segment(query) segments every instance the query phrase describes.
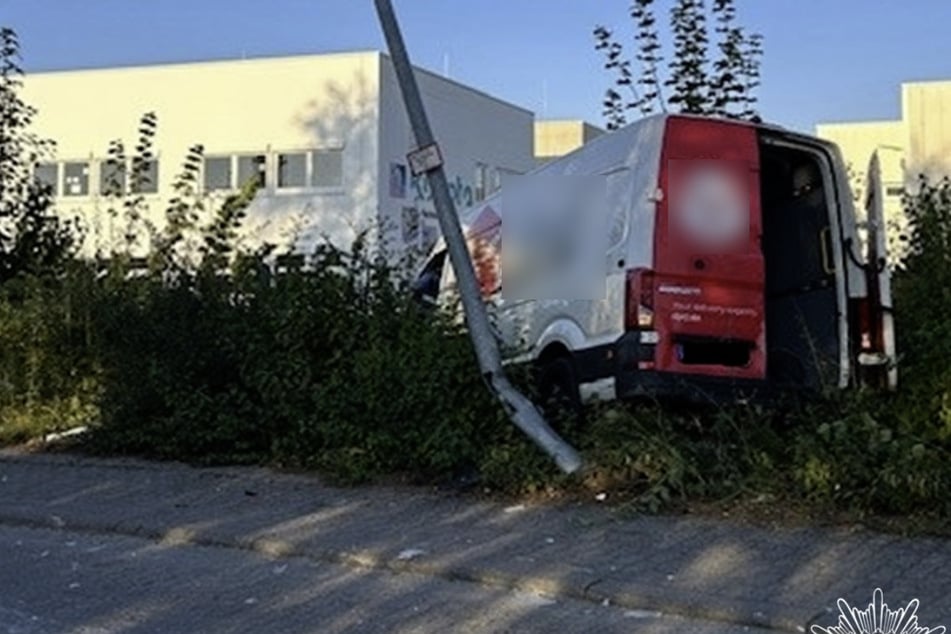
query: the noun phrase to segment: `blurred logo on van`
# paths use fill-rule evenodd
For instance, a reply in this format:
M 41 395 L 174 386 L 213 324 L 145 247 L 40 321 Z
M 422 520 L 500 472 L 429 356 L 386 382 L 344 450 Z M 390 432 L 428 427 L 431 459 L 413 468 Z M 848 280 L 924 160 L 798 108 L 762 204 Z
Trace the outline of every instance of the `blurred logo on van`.
M 710 161 L 676 161 L 680 164 L 676 173 L 677 183 L 672 194 L 672 216 L 671 229 L 677 231 L 688 244 L 699 250 L 709 253 L 722 253 L 745 249 L 749 238 L 750 207 L 747 187 L 739 174 L 727 164 Z

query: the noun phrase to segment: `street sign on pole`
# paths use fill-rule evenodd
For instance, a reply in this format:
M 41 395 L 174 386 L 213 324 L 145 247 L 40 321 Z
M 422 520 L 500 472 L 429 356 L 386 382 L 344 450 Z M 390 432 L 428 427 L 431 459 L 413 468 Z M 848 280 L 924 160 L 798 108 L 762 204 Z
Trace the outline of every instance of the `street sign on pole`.
M 440 150 L 438 144 L 434 143 L 417 149 L 407 155 L 407 159 L 413 175 L 418 176 L 436 169 L 443 166 L 443 162 Z
M 433 200 L 451 263 L 454 269 L 470 335 L 481 371 L 490 389 L 499 400 L 514 423 L 553 459 L 564 472 L 571 473 L 578 470 L 582 465 L 579 453 L 555 433 L 532 402 L 512 385 L 503 370 L 496 340 L 493 336 L 474 270 L 442 165 L 442 158 L 432 132 L 394 11 L 390 0 L 375 0 L 377 12 L 399 83 L 418 149 L 407 156 L 414 175 L 426 173 L 433 195 Z

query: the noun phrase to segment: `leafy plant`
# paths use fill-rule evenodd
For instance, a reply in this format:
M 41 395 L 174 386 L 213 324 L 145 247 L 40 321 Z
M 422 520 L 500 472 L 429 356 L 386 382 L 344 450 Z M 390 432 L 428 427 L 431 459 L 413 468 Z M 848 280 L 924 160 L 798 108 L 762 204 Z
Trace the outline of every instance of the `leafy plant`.
M 55 144 L 51 140 L 40 138 L 30 129 L 37 110 L 22 100 L 20 94 L 23 72 L 19 62 L 19 41 L 13 29 L 2 27 L 0 31 L 0 283 L 21 275 L 44 275 L 58 272 L 71 253 L 74 244 L 72 230 L 52 212 L 52 192 L 50 187 L 35 178 L 35 170 L 40 161 L 50 156 Z
M 672 50 L 664 70 L 660 67 L 665 58 L 657 21 L 654 0 L 632 0 L 629 13 L 634 23 L 634 38 L 637 48 L 636 59 L 641 72 L 634 72 L 632 61 L 624 57 L 624 47 L 607 27 L 598 26 L 594 29 L 595 49 L 604 52 L 604 68 L 614 74 L 613 85 L 606 90 L 602 105 L 608 129 L 616 129 L 628 124 L 628 112 L 635 111 L 643 116 L 670 110 L 687 113 L 756 120 L 756 91 L 760 82 L 760 62 L 763 52 L 761 35 L 748 33 L 737 22 L 734 0 L 714 0 L 709 11 L 704 0 L 674 0 L 669 11 L 669 24 Z M 708 25 L 710 17 L 715 21 L 715 42 L 711 41 Z
M 951 345 L 951 323 L 947 317 L 951 309 L 951 193 L 951 182 L 947 178 L 933 184 L 922 176 L 917 193 L 905 197 L 906 233 L 899 238 L 906 246 L 894 276 L 894 298 L 899 349 L 903 405 L 894 412 L 906 430 L 922 430 L 926 439 L 942 443 L 947 449 L 951 433 Z

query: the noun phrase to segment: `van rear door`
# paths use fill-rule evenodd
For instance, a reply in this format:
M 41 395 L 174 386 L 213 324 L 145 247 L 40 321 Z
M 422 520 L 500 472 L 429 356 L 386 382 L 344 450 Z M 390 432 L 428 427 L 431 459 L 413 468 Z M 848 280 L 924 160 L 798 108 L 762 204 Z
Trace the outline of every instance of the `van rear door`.
M 696 374 L 733 379 L 766 379 L 764 287 L 764 258 L 760 247 L 761 217 L 759 182 L 759 150 L 756 130 L 751 126 L 726 121 L 684 117 L 670 117 L 667 122 L 659 185 L 664 195 L 659 204 L 654 240 L 654 298 L 658 341 L 655 358 L 656 371 Z
M 867 247 L 866 258 L 868 295 L 866 308 L 867 314 L 863 316 L 864 325 L 858 360 L 861 367 L 876 369 L 868 374 L 874 377 L 878 386 L 892 390 L 897 387 L 896 353 L 891 290 L 891 275 L 887 260 L 887 248 L 886 223 L 884 215 L 883 190 L 879 158 L 877 151 L 871 157 L 867 173 L 866 193 Z

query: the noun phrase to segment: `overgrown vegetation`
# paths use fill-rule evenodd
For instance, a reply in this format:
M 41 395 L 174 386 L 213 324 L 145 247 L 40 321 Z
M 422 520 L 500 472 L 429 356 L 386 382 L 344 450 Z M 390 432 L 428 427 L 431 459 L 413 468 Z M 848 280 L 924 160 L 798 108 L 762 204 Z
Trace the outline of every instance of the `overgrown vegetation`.
M 350 483 L 398 475 L 423 483 L 478 476 L 482 487 L 508 493 L 604 493 L 648 510 L 670 509 L 705 501 L 756 501 L 765 506 L 869 514 L 912 514 L 951 518 L 951 325 L 951 183 L 922 183 L 920 194 L 906 200 L 910 227 L 907 253 L 898 266 L 895 284 L 903 389 L 892 397 L 850 391 L 819 402 L 769 409 L 753 405 L 686 410 L 647 404 L 595 408 L 584 426 L 570 425 L 562 431 L 583 450 L 591 469 L 581 478 L 566 478 L 504 419 L 480 381 L 468 343 L 451 319 L 419 310 L 401 282 L 362 238 L 348 252 L 322 245 L 304 258 L 270 248 L 242 249 L 237 238 L 255 190 L 251 185 L 216 205 L 197 193 L 201 147 L 190 150 L 161 223 L 154 222 L 142 198 L 127 184 L 115 187 L 111 207 L 126 229 L 85 258 L 78 255 L 79 233 L 53 216 L 50 196 L 31 177 L 41 142 L 28 134 L 30 111 L 18 98 L 15 35 L 3 30 L 3 122 L 0 129 L 4 274 L 0 282 L 0 443 L 19 442 L 80 424 L 92 427 L 83 444 L 86 450 L 201 462 L 264 463 L 312 469 Z M 133 172 L 126 181 L 142 178 L 159 121 L 144 116 L 133 161 L 117 143 L 109 154 Z

